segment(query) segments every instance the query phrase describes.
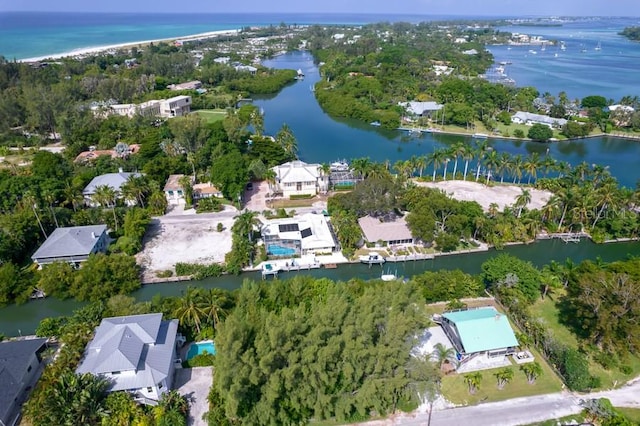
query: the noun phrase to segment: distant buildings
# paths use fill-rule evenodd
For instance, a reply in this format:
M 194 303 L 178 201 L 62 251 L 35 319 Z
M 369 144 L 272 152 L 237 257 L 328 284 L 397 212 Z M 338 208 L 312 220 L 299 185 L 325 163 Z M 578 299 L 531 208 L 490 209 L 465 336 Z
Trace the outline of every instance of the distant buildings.
M 125 158 L 132 154 L 136 154 L 140 150 L 140 145 L 136 144 L 132 144 L 128 145 L 124 143 L 120 142 L 113 149 L 107 150 L 96 150 L 95 147 L 90 147 L 90 151 L 83 151 L 75 158 L 74 162 L 79 163 L 92 161 L 102 156 L 109 156 L 112 158 Z
M 134 395 L 134 399 L 142 403 L 153 404 L 166 392 L 171 389 L 177 359 L 176 350 L 178 320 L 162 320 L 162 313 L 149 314 L 104 318 L 96 330 L 94 337 L 87 346 L 83 358 L 76 371 L 80 374 L 87 373 L 106 378 L 110 381 L 110 391 L 125 391 Z
M 169 205 L 185 205 L 184 189 L 180 183 L 181 178 L 186 175 L 177 174 L 175 175 L 170 175 L 164 187 L 165 196 Z M 222 192 L 216 187 L 210 183 L 203 183 L 193 184 L 193 178 L 191 178 L 193 193 L 193 200 L 196 201 L 200 199 L 215 197 L 216 198 L 223 198 Z
M 55 262 L 66 262 L 76 265 L 87 260 L 88 256 L 92 254 L 106 251 L 109 241 L 106 231 L 107 229 L 106 225 L 91 225 L 87 226 L 67 227 L 56 228 L 54 231 L 36 251 L 31 257 L 40 267 Z
M 137 115 L 141 115 L 147 117 L 156 117 L 167 118 L 183 116 L 188 114 L 191 109 L 191 96 L 181 95 L 167 99 L 153 100 L 137 104 L 113 104 L 101 105 L 97 104 L 90 106 L 95 115 L 106 117 L 113 114 L 130 117 Z
M 191 81 L 177 84 L 172 84 L 167 86 L 167 88 L 173 91 L 188 90 L 197 90 L 202 88 L 202 82 L 198 80 L 193 80 L 195 81 Z

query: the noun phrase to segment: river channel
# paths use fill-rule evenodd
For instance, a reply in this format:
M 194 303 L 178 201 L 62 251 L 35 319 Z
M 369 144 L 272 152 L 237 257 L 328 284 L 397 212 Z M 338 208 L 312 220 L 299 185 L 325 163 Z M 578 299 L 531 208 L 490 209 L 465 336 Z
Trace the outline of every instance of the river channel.
M 304 160 L 316 162 L 329 162 L 345 158 L 368 157 L 377 161 L 406 159 L 413 155 L 422 155 L 436 148 L 466 138 L 446 135 L 424 135 L 418 138 L 410 138 L 398 131 L 388 131 L 348 120 L 336 121 L 327 116 L 319 107 L 310 88 L 320 79 L 317 67 L 308 51 L 283 55 L 265 64 L 269 66 L 303 70 L 306 78 L 287 87 L 276 96 L 268 99 L 256 99 L 255 104 L 265 110 L 265 130 L 274 135 L 285 121 L 291 128 L 298 140 L 300 157 Z M 489 140 L 494 149 L 513 153 L 546 152 L 547 147 L 555 158 L 575 164 L 583 161 L 608 165 L 612 173 L 624 185 L 633 186 L 640 175 L 636 162 L 640 155 L 640 143 L 611 138 L 596 138 L 587 140 L 564 142 L 547 145 L 519 141 Z M 640 254 L 640 242 L 632 242 L 596 245 L 587 240 L 577 243 L 565 243 L 559 240 L 549 240 L 527 245 L 510 246 L 501 251 L 529 261 L 538 266 L 546 264 L 553 260 L 562 262 L 569 258 L 576 262 L 586 259 L 600 259 L 605 262 L 624 259 L 630 255 Z M 0 332 L 8 336 L 32 334 L 41 319 L 53 316 L 67 315 L 83 304 L 70 300 L 64 301 L 48 298 L 17 306 L 13 305 L 0 309 Z M 427 261 L 387 264 L 398 276 L 409 277 L 427 270 L 458 269 L 477 275 L 483 262 L 501 252 L 494 250 L 485 252 L 443 256 Z M 132 295 L 139 300 L 149 300 L 156 295 L 166 296 L 179 295 L 189 285 L 207 288 L 218 287 L 232 290 L 240 287 L 244 279 L 260 279 L 260 273 L 254 272 L 233 276 L 226 276 L 199 281 L 147 285 Z M 371 279 L 381 276 L 382 268 L 351 264 L 328 270 L 324 269 L 300 272 L 304 274 L 344 281 L 353 278 Z M 285 273 L 283 279 L 295 273 Z

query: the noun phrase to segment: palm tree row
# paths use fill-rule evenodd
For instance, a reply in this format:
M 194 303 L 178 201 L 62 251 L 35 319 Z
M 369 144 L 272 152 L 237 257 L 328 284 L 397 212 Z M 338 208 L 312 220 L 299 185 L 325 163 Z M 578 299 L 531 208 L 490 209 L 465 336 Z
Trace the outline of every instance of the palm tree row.
M 216 330 L 220 322 L 226 314 L 226 309 L 230 303 L 226 293 L 222 290 L 214 288 L 210 289 L 205 289 L 193 287 L 188 287 L 184 295 L 179 300 L 179 304 L 173 313 L 178 319 L 181 326 L 195 327 L 197 333 L 200 333 L 203 324 L 209 324 Z

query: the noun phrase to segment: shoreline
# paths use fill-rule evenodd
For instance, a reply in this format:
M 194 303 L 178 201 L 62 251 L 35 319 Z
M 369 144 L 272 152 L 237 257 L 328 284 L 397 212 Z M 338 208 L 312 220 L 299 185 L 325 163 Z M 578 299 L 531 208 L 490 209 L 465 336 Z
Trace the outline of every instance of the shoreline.
M 184 42 L 189 41 L 202 40 L 227 35 L 236 35 L 241 32 L 241 29 L 232 29 L 228 30 L 218 30 L 209 32 L 179 36 L 164 38 L 121 43 L 101 46 L 94 46 L 79 48 L 64 52 L 22 59 L 18 59 L 17 62 L 25 63 L 34 62 L 38 62 L 51 59 L 74 58 L 120 49 L 127 48 L 145 46 L 151 43 L 155 43 L 175 41 L 180 41 Z

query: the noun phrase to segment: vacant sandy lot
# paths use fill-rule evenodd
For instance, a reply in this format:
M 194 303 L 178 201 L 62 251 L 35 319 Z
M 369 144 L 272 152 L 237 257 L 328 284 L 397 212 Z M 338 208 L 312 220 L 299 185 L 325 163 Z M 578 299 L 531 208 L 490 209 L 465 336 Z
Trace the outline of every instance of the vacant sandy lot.
M 237 214 L 236 210 L 226 210 L 219 213 L 197 214 L 190 212 L 169 214 L 152 220 L 145 236 L 143 251 L 137 255 L 138 263 L 144 268 L 144 279 L 154 278 L 157 271 L 174 270 L 175 264 L 179 262 L 208 264 L 213 263 L 223 262 L 225 254 L 231 250 L 231 227 Z M 216 231 L 218 223 L 222 223 L 225 229 L 221 232 Z
M 503 185 L 487 186 L 483 184 L 469 181 L 451 180 L 453 181 L 431 182 L 416 182 L 417 186 L 422 186 L 436 188 L 443 190 L 453 198 L 462 201 L 475 201 L 479 203 L 486 212 L 491 203 L 496 203 L 500 211 L 506 206 L 514 204 L 517 198 L 522 192 L 522 188 L 518 186 L 508 185 Z M 553 193 L 550 192 L 527 187 L 526 189 L 531 193 L 531 201 L 527 206 L 528 209 L 541 209 L 547 202 Z

